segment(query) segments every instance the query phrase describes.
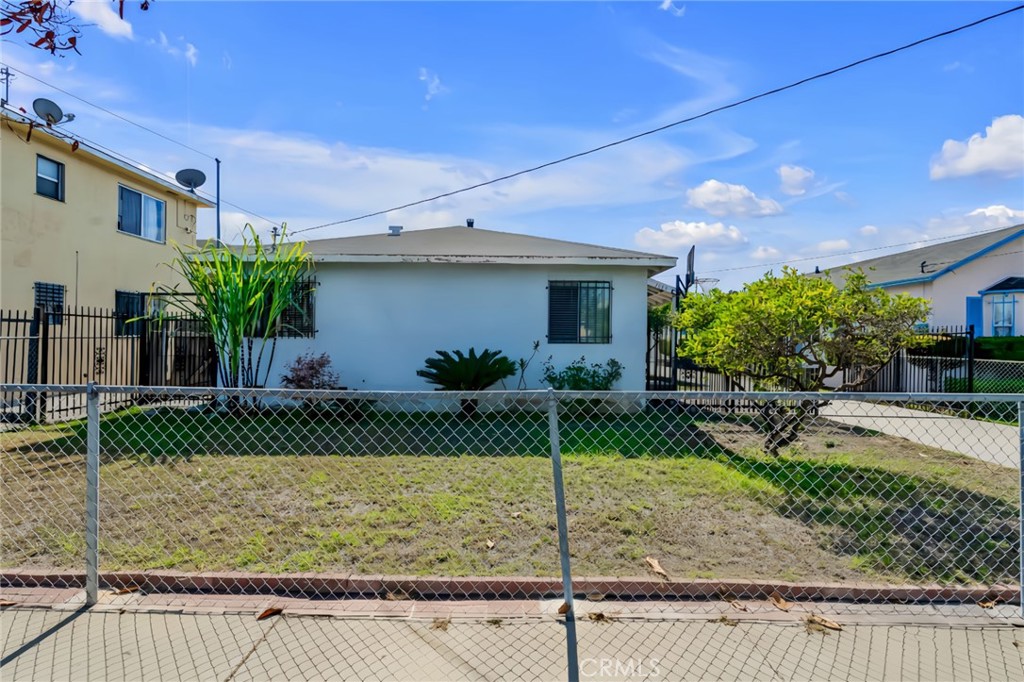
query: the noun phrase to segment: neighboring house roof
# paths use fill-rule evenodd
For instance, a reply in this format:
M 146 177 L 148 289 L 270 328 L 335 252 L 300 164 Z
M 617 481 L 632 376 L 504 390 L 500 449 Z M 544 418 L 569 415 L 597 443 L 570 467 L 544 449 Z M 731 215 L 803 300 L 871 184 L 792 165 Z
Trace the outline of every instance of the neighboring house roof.
M 126 176 L 134 178 L 147 185 L 157 185 L 180 198 L 186 199 L 202 208 L 213 208 L 215 204 L 193 192 L 187 190 L 165 177 L 110 154 L 79 140 L 72 134 L 56 128 L 48 127 L 5 107 L 1 112 L 3 119 L 26 130 L 30 123 L 35 123 L 32 133 L 33 137 L 42 136 L 51 146 L 66 145 L 78 140 L 79 145 L 73 153 L 77 156 L 82 156 L 106 166 L 114 166 Z
M 862 269 L 874 286 L 889 286 L 931 281 L 957 269 L 981 256 L 1015 240 L 1024 238 L 1024 224 L 1015 226 L 879 257 L 856 262 L 827 270 L 826 274 L 840 285 L 845 279 L 845 269 Z
M 660 305 L 671 302 L 675 293 L 675 287 L 654 279 L 649 279 L 647 283 L 648 293 L 648 305 L 651 307 Z
M 1015 291 L 1024 291 L 1024 277 L 1007 277 L 999 282 L 979 292 L 980 294 Z
M 389 262 L 535 264 L 617 265 L 646 266 L 653 275 L 676 266 L 676 257 L 526 235 L 467 227 L 457 226 L 404 231 L 398 236 L 380 234 L 306 241 L 306 248 L 316 262 Z

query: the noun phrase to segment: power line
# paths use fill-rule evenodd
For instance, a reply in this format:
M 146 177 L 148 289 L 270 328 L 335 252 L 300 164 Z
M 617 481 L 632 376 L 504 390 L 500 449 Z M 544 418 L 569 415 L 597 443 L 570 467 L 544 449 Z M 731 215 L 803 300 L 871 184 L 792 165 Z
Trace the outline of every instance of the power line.
M 357 221 L 431 202 L 505 181 L 586 156 L 651 135 L 727 110 L 792 89 L 813 81 L 828 77 L 878 59 L 887 57 L 937 39 L 951 35 L 1024 9 L 1024 4 L 980 19 L 853 62 L 737 101 L 708 110 L 702 113 L 632 135 L 609 143 L 483 182 L 386 209 L 306 228 L 292 232 L 291 236 L 310 231 Z
M 940 241 L 955 241 L 964 237 L 991 233 L 1006 229 L 1006 227 L 968 232 L 959 235 L 938 237 L 927 239 L 920 239 L 911 241 L 830 254 L 822 254 L 773 262 L 709 270 L 703 270 L 704 273 L 713 273 L 728 272 L 760 268 L 768 268 L 780 265 L 839 257 L 877 251 L 904 246 Z M 927 263 L 931 265 L 944 265 L 958 261 L 948 261 L 937 263 Z M 1000 256 L 1007 254 L 996 254 Z
M 110 115 L 138 128 L 148 132 L 172 143 L 180 146 L 214 161 L 215 157 L 180 141 L 172 138 L 157 131 L 129 119 L 124 116 L 112 111 L 41 79 L 15 67 L 6 65 L 12 70 L 31 79 Z

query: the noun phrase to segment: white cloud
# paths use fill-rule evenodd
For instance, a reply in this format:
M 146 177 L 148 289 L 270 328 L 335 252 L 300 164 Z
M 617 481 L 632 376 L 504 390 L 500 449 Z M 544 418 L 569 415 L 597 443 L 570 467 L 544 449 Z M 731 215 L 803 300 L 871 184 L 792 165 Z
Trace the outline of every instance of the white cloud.
M 781 182 L 780 189 L 783 193 L 792 196 L 805 195 L 814 178 L 815 174 L 813 170 L 799 166 L 793 165 L 781 165 L 777 170 Z
M 764 260 L 777 259 L 782 256 L 782 252 L 778 249 L 774 247 L 761 245 L 757 247 L 751 254 L 751 258 L 759 260 Z
M 949 139 L 944 142 L 941 152 L 932 159 L 929 176 L 934 180 L 980 174 L 986 174 L 1004 177 L 1014 177 L 1024 173 L 1024 117 L 1015 114 L 996 117 L 983 133 L 975 133 L 965 142 Z
M 108 0 L 77 0 L 69 5 L 72 12 L 89 24 L 94 24 L 103 32 L 111 37 L 123 39 L 133 39 L 132 24 L 120 18 L 118 13 L 114 9 L 114 4 Z
M 714 216 L 719 217 L 732 215 L 743 217 L 762 217 L 782 213 L 783 209 L 775 200 L 768 198 L 763 199 L 758 197 L 746 186 L 726 183 L 711 179 L 686 192 L 690 206 L 701 209 Z
M 864 236 L 872 236 L 878 234 L 879 230 L 878 226 L 870 225 L 865 225 L 859 228 L 859 233 Z
M 441 82 L 438 74 L 424 67 L 420 67 L 418 79 L 426 84 L 425 102 L 429 102 L 434 98 L 440 95 L 450 92 Z
M 836 239 L 834 240 L 826 240 L 819 242 L 814 249 L 820 253 L 832 253 L 849 249 L 851 244 L 845 239 Z
M 189 42 L 185 41 L 184 37 L 179 36 L 178 43 L 183 43 L 182 47 L 171 42 L 163 31 L 158 32 L 159 40 L 149 40 L 148 44 L 157 46 L 162 51 L 175 58 L 183 58 L 193 67 L 197 66 L 199 52 L 195 45 Z
M 664 0 L 659 4 L 659 9 L 670 13 L 676 17 L 681 17 L 685 15 L 686 8 L 685 5 L 678 8 L 676 8 L 671 0 Z
M 736 226 L 727 226 L 721 222 L 710 223 L 702 222 L 688 222 L 676 220 L 672 222 L 664 223 L 656 230 L 646 227 L 639 230 L 635 236 L 636 243 L 642 247 L 677 251 L 690 246 L 695 245 L 712 250 L 728 250 L 745 246 L 748 241 Z

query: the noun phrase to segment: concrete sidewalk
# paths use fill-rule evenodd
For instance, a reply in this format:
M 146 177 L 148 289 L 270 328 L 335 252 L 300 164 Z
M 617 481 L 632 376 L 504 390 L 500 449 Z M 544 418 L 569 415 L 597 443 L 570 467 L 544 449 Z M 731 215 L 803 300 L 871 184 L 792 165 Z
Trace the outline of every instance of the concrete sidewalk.
M 961 418 L 923 410 L 916 410 L 884 404 L 846 400 L 833 400 L 820 409 L 820 416 L 842 424 L 873 430 L 920 444 L 966 455 L 1001 466 L 1020 468 L 1020 437 L 1018 427 L 1010 425 Z
M 359 680 L 566 680 L 566 626 L 557 614 L 558 602 L 364 602 L 355 605 L 328 601 L 265 598 L 164 595 L 109 595 L 89 611 L 81 608 L 81 594 L 74 591 L 38 591 L 35 601 L 22 593 L 4 596 L 19 603 L 0 614 L 3 635 L 1 677 L 5 680 L 34 679 L 131 680 L 148 679 L 223 680 L 328 679 Z M 787 613 L 763 603 L 744 603 L 745 612 L 725 602 L 579 602 L 576 626 L 582 679 L 605 680 L 825 680 L 1024 680 L 1024 632 L 1017 607 L 797 604 Z M 806 615 L 813 612 L 841 623 L 842 631 L 808 629 Z M 278 604 L 281 614 L 257 621 L 264 606 Z

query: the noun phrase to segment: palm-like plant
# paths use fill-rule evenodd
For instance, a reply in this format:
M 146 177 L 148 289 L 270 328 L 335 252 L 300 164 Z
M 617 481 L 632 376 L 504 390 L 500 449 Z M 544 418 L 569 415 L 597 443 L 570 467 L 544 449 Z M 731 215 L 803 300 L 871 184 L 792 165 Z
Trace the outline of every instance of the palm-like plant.
M 426 358 L 426 369 L 417 370 L 417 375 L 425 379 L 428 383 L 438 386 L 440 390 L 455 390 L 470 391 L 483 390 L 504 379 L 514 375 L 516 371 L 516 365 L 499 350 L 484 349 L 479 355 L 471 346 L 467 355 L 458 349 L 452 352 L 438 350 L 435 357 Z M 462 414 L 467 417 L 476 413 L 476 401 L 472 399 L 462 399 Z
M 201 248 L 176 246 L 178 255 L 169 266 L 180 275 L 191 290 L 191 295 L 184 295 L 175 287 L 157 286 L 156 291 L 166 303 L 166 308 L 192 313 L 199 317 L 212 335 L 219 359 L 218 367 L 220 382 L 227 387 L 254 387 L 265 383 L 270 371 L 276 346 L 276 329 L 282 314 L 295 301 L 299 283 L 311 267 L 311 259 L 301 243 L 286 244 L 284 231 L 265 246 L 252 226 L 247 225 L 252 241 L 244 237 L 241 247 L 227 247 L 211 241 Z M 264 353 L 269 347 L 267 366 L 263 368 Z

